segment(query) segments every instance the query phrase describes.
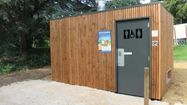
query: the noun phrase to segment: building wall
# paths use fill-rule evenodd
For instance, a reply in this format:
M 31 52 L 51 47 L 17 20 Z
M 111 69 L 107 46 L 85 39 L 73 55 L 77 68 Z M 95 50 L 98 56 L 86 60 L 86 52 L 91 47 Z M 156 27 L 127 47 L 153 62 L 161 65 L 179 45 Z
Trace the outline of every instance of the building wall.
M 160 14 L 159 31 L 160 29 L 159 44 L 160 44 L 159 51 L 159 76 L 160 74 L 158 82 L 160 82 L 159 85 L 160 83 L 159 87 L 160 93 L 158 97 L 162 97 L 167 90 L 168 87 L 170 86 L 171 82 L 173 67 L 173 17 L 164 9 L 166 8 L 161 7 Z
M 165 30 L 161 24 L 162 21 L 161 12 L 166 13 L 168 12 L 159 4 L 152 4 L 148 5 L 140 6 L 135 6 L 130 8 L 126 8 L 109 11 L 95 13 L 93 14 L 88 14 L 79 16 L 71 17 L 55 20 L 50 21 L 51 57 L 52 79 L 56 81 L 73 84 L 85 86 L 116 92 L 116 76 L 115 47 L 116 49 L 115 40 L 115 21 L 119 20 L 139 18 L 146 17 L 150 17 L 151 21 L 151 30 L 158 30 L 159 36 L 157 37 L 153 37 L 152 40 L 162 41 L 162 36 L 168 37 L 168 38 L 173 36 L 165 33 L 167 31 L 159 31 L 161 30 Z M 160 99 L 164 92 L 166 87 L 162 81 L 165 76 L 161 74 L 169 66 L 158 66 L 162 63 L 165 65 L 170 65 L 169 60 L 162 61 L 162 53 L 169 54 L 163 49 L 161 44 L 172 44 L 169 40 L 165 42 L 159 43 L 157 47 L 152 47 L 151 74 L 151 98 Z M 97 43 L 98 39 L 98 30 L 110 30 L 112 38 L 112 53 L 99 53 Z M 168 13 L 168 18 L 163 21 L 169 22 L 172 16 Z M 168 57 L 172 56 L 170 52 Z
M 179 25 L 174 25 L 175 32 L 176 36 L 176 40 L 177 39 L 187 38 L 186 33 L 187 35 L 187 31 L 186 30 L 187 24 L 177 24 Z
M 176 45 L 180 45 L 185 44 L 187 43 L 187 24 L 176 24 L 178 25 L 174 25 L 174 35 L 173 40 L 174 40 Z

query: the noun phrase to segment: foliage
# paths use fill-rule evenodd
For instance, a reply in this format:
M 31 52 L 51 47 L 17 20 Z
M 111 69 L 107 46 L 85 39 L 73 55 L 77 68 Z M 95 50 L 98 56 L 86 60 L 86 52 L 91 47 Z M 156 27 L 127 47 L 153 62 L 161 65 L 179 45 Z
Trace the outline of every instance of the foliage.
M 80 0 L 0 0 L 0 56 L 0 73 L 9 72 L 26 68 L 34 67 L 38 67 L 46 65 L 49 65 L 50 59 L 50 57 L 49 50 L 43 50 L 39 53 L 38 54 L 36 50 L 33 51 L 33 49 L 42 48 L 49 48 L 49 20 L 59 18 L 61 18 L 65 16 L 70 16 L 80 14 L 84 12 L 92 11 L 92 7 L 96 5 L 94 1 L 83 2 Z
M 181 23 L 182 18 L 183 19 L 187 19 L 187 0 L 164 0 L 164 4 L 165 6 L 168 10 L 168 11 L 172 12 L 171 13 L 175 18 L 175 23 Z
M 166 8 L 174 17 L 174 19 L 176 24 L 178 23 L 182 23 L 182 21 L 186 20 L 187 22 L 187 0 L 163 0 L 164 1 L 163 3 Z M 106 7 L 109 8 L 119 8 L 121 7 L 135 5 L 140 3 L 138 1 L 140 0 L 114 0 L 110 2 L 107 2 Z M 151 2 L 161 2 L 162 0 L 151 0 Z
M 4 56 L 0 58 L 0 74 L 3 73 L 9 73 L 11 72 L 25 69 L 34 68 L 46 66 L 50 64 L 50 56 L 49 49 L 33 49 L 31 50 L 29 55 L 21 56 Z
M 32 47 L 32 44 L 34 44 L 38 45 L 42 43 L 42 41 L 49 38 L 49 31 L 47 22 L 47 18 L 44 17 L 51 12 L 52 12 L 52 9 L 48 3 L 50 1 L 46 0 L 9 0 L 8 2 L 4 2 L 1 6 L 2 10 L 1 8 L 0 21 L 3 23 L 0 27 L 2 28 L 1 33 L 1 37 L 0 35 L 1 41 L 1 46 L 3 46 L 8 49 L 5 50 L 15 49 L 17 52 L 21 50 L 30 50 L 28 49 Z
M 177 61 L 187 61 L 187 45 L 178 45 L 180 46 L 175 46 L 174 49 L 174 60 Z
M 14 49 L 20 53 L 27 52 L 30 48 L 35 47 L 42 47 L 48 44 L 49 36 L 49 27 L 48 23 L 50 19 L 59 18 L 66 16 L 75 15 L 85 12 L 91 9 L 91 6 L 94 6 L 94 3 L 90 2 L 89 2 L 85 4 L 78 0 L 56 0 L 58 1 L 50 0 L 1 0 L 0 5 L 0 23 L 1 21 L 0 28 L 1 28 L 0 32 L 1 36 L 0 35 L 1 42 L 0 40 L 0 45 L 8 49 L 6 50 Z
M 126 6 L 129 6 L 133 5 L 138 4 L 138 1 L 136 0 L 114 0 L 106 3 L 106 8 L 118 8 Z
M 55 0 L 54 2 L 57 9 L 58 10 L 62 11 L 61 12 L 61 14 L 60 12 L 61 16 L 59 15 L 58 17 L 70 16 L 77 15 L 87 12 L 94 11 L 97 9 L 95 8 L 96 6 L 95 0 L 85 0 L 87 1 L 83 0 Z

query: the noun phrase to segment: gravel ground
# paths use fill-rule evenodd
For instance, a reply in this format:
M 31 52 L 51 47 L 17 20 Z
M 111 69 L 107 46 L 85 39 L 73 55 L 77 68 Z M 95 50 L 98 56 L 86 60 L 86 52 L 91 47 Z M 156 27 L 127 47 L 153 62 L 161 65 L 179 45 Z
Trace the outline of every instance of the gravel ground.
M 187 105 L 187 62 L 183 62 L 185 61 L 181 62 L 175 62 L 174 64 L 174 68 L 175 68 L 172 75 L 173 76 L 172 79 L 172 83 L 171 87 L 169 87 L 168 91 L 166 93 L 163 98 L 163 101 L 169 102 L 172 105 L 173 105 L 173 103 L 179 102 L 183 104 L 186 104 Z
M 72 85 L 45 80 L 32 80 L 28 81 L 25 81 L 11 84 L 11 85 L 1 87 L 0 90 L 0 105 L 143 105 L 143 98 L 124 95 L 122 95 L 111 92 L 84 87 L 80 86 Z M 168 105 L 166 102 L 154 101 L 150 101 L 150 105 Z
M 44 68 L 31 69 L 23 70 L 15 72 L 8 74 L 0 74 L 0 87 L 8 85 L 15 82 L 19 82 L 29 80 L 36 80 L 40 79 L 47 80 L 51 80 L 51 71 L 50 67 L 42 67 Z
M 50 67 L 43 67 L 45 68 L 41 68 L 21 71 L 13 73 L 7 74 L 0 74 L 0 105 L 87 105 L 91 104 L 96 105 L 122 105 L 120 104 L 127 105 L 143 105 L 143 99 L 138 97 L 134 97 L 116 94 L 114 93 L 98 90 L 94 89 L 86 88 L 81 87 L 82 90 L 77 90 L 77 92 L 74 91 L 80 86 L 74 86 L 61 83 L 54 82 L 50 81 L 51 79 L 51 71 Z M 170 105 L 187 105 L 187 62 L 175 62 L 174 65 L 175 69 L 173 72 L 173 81 L 171 86 L 168 91 L 164 96 L 162 101 L 168 102 L 169 104 Z M 168 105 L 167 103 L 162 104 L 158 101 L 153 101 L 152 100 L 151 105 Z M 137 100 L 138 100 L 139 104 L 138 104 L 132 101 Z M 129 104 L 129 98 L 133 100 L 130 100 L 132 104 Z M 30 80 L 38 80 L 36 81 L 28 81 Z M 67 89 L 70 92 L 66 92 Z M 40 88 L 35 88 L 37 87 L 42 87 Z M 94 90 L 91 92 L 89 91 Z M 66 95 L 69 94 L 70 96 Z M 118 101 L 119 99 L 119 102 L 115 102 Z M 20 81 L 25 81 L 23 82 Z M 84 88 L 84 93 L 83 91 Z M 92 101 L 90 102 L 87 101 Z

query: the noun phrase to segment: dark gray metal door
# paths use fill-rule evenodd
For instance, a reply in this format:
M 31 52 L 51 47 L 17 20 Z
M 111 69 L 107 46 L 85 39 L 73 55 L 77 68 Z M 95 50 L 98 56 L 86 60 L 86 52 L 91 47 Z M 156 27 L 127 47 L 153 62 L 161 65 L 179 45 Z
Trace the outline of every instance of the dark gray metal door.
M 119 93 L 132 95 L 139 96 L 144 96 L 144 67 L 149 67 L 150 63 L 150 36 L 149 19 L 147 18 L 145 19 L 128 20 L 122 21 L 118 21 L 117 20 L 116 25 L 117 43 L 116 41 L 117 47 L 117 61 L 117 92 Z

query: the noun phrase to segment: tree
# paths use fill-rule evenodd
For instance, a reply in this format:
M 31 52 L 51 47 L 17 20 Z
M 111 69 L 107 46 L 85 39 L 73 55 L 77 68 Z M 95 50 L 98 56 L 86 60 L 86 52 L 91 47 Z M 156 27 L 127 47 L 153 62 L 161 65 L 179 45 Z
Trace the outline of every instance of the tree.
M 187 19 L 187 0 L 164 0 L 164 4 L 168 11 L 170 11 L 170 13 L 174 16 L 175 20 L 175 23 L 182 23 L 183 20 Z
M 0 28 L 1 28 L 0 33 L 0 46 L 5 46 L 6 49 L 13 49 L 11 48 L 18 50 L 20 54 L 27 53 L 29 49 L 30 49 L 35 46 L 36 47 L 45 44 L 46 40 L 49 41 L 49 25 L 48 23 L 50 19 L 60 18 L 66 16 L 76 15 L 85 12 L 89 11 L 95 5 L 93 1 L 83 2 L 79 0 L 1 0 L 0 3 L 0 23 L 1 21 Z M 5 47 L 0 47 L 3 48 Z
M 18 48 L 21 53 L 25 53 L 26 52 L 32 47 L 33 41 L 35 39 L 38 37 L 44 38 L 48 36 L 48 33 L 43 30 L 47 30 L 48 28 L 46 25 L 46 18 L 43 16 L 49 13 L 46 13 L 51 11 L 43 11 L 47 8 L 49 8 L 49 0 L 12 0 L 8 2 L 4 2 L 4 4 L 0 7 L 2 7 L 1 12 L 1 20 L 5 22 L 4 23 L 3 26 L 1 23 L 1 27 L 4 27 L 4 30 L 3 35 L 6 36 L 4 40 L 5 43 L 12 45 Z
M 111 1 L 106 3 L 106 7 L 109 8 L 118 8 L 126 6 L 131 6 L 132 5 L 139 4 L 139 0 L 113 0 Z

